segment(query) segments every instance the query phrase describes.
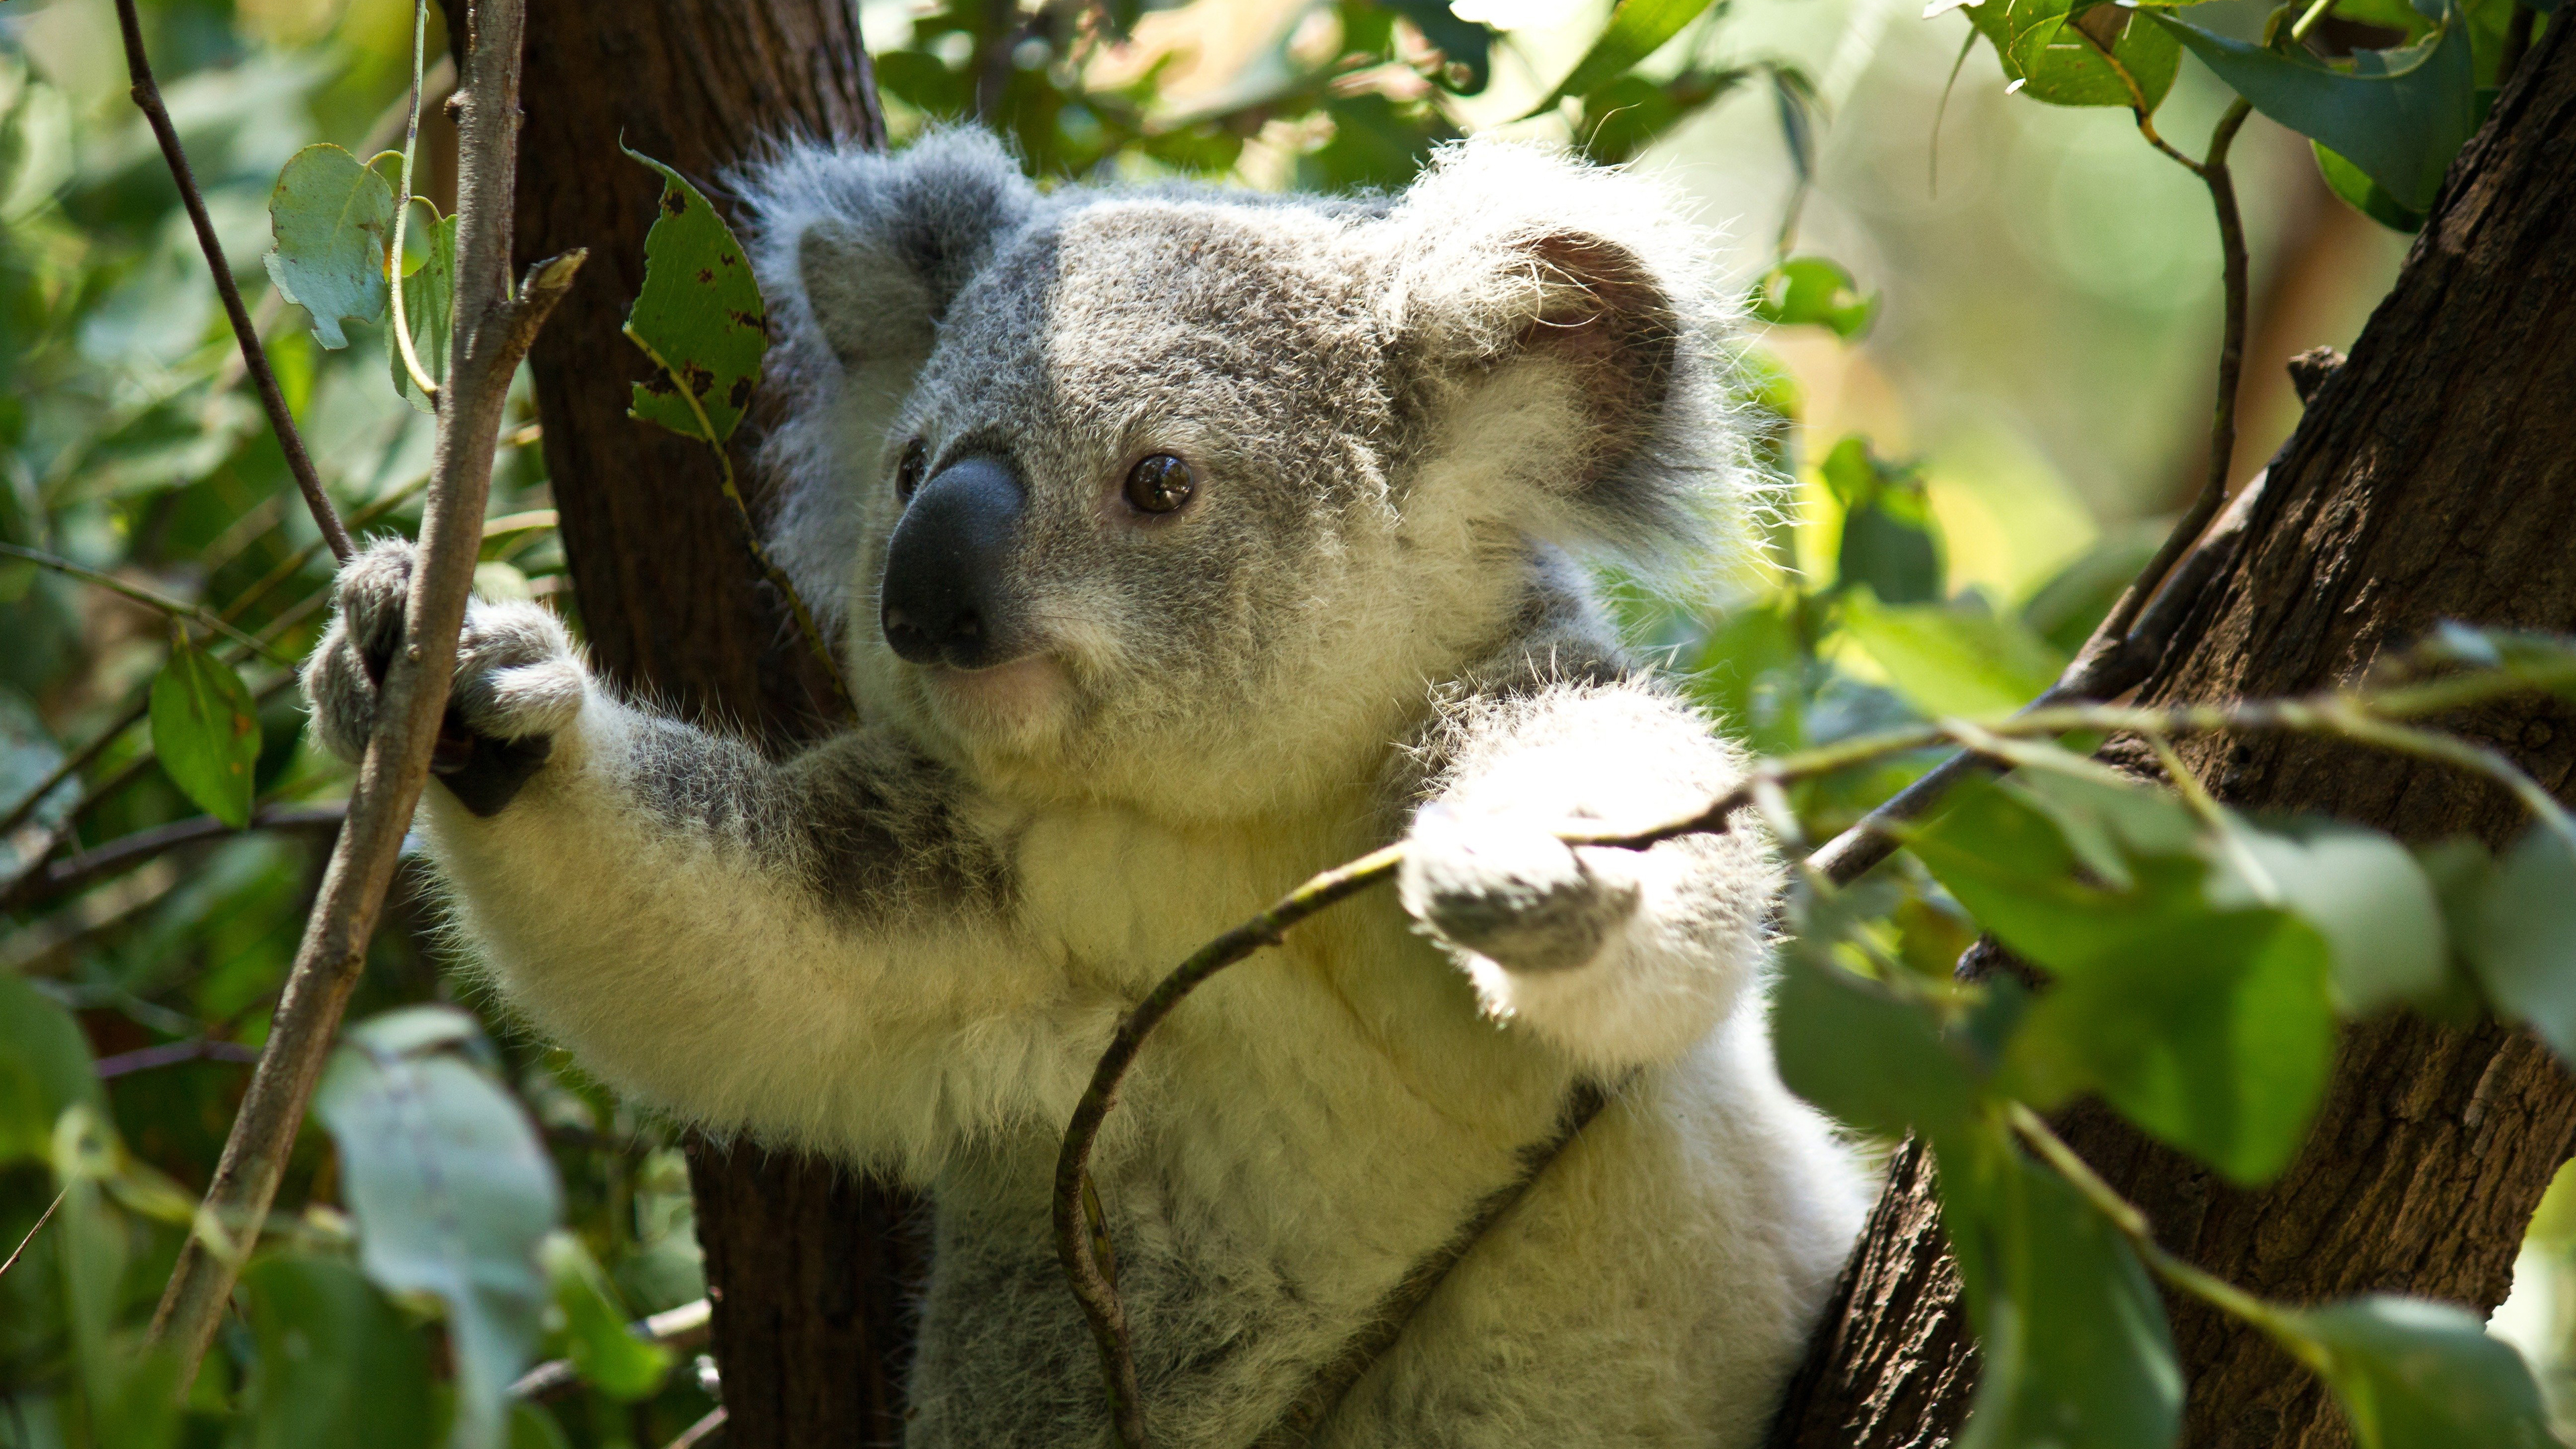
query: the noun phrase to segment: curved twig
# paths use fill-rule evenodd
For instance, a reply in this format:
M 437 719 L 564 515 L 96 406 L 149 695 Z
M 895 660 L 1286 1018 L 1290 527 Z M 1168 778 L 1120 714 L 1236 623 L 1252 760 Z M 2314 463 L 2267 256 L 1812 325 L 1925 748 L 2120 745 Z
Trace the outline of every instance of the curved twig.
M 267 805 L 254 812 L 248 825 L 239 829 L 207 815 L 195 817 L 127 835 L 51 864 L 25 890 L 12 893 L 10 906 L 33 904 L 84 888 L 99 880 L 173 850 L 215 839 L 266 831 L 298 833 L 338 830 L 347 816 L 346 802 L 317 805 Z
M 2475 670 L 2374 695 L 2332 692 L 2297 699 L 2167 707 L 2035 704 L 2005 720 L 1987 723 L 1948 719 L 1873 734 L 1757 764 L 1739 784 L 1689 813 L 1643 829 L 1592 828 L 1557 832 L 1567 845 L 1641 850 L 1685 835 L 1720 832 L 1768 791 L 1935 744 L 1955 743 L 1973 755 L 1997 759 L 2001 741 L 2051 738 L 2077 731 L 2179 735 L 2235 731 L 2319 734 L 2424 758 L 2486 775 L 2512 791 L 2542 823 L 2576 843 L 2576 823 L 2541 787 L 2504 756 L 2399 722 L 2539 689 L 2540 682 L 2496 671 Z M 1281 941 L 1290 927 L 1395 875 L 1404 857 L 1400 842 L 1310 878 L 1267 910 L 1205 944 L 1159 983 L 1120 1022 L 1064 1132 L 1054 1179 L 1053 1220 L 1058 1256 L 1100 1351 L 1115 1440 L 1126 1449 L 1146 1449 L 1148 1441 L 1129 1326 L 1109 1262 L 1107 1230 L 1089 1174 L 1090 1158 L 1119 1088 L 1152 1031 L 1192 992 L 1225 968 Z
M 309 511 L 336 558 L 344 563 L 354 555 L 354 546 L 314 468 L 252 320 L 243 303 L 174 126 L 163 103 L 145 48 L 135 0 L 117 0 L 116 6 L 134 101 L 144 114 L 167 163 L 210 269 L 246 368 L 253 379 L 269 421 Z

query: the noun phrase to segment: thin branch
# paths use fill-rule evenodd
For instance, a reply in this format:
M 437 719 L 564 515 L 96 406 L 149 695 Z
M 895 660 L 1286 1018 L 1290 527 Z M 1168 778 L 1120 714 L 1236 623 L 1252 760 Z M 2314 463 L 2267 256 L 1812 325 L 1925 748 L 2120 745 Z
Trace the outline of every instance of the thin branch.
M 667 1449 L 693 1449 L 711 1441 L 712 1437 L 719 1433 L 728 1421 L 728 1410 L 720 1405 L 685 1430 L 671 1442 Z
M 254 812 L 247 827 L 237 829 L 210 816 L 199 816 L 126 835 L 47 866 L 25 888 L 13 888 L 8 903 L 14 907 L 40 903 L 87 887 L 103 879 L 171 851 L 211 840 L 258 831 L 292 833 L 336 831 L 347 817 L 346 803 L 296 806 L 269 805 Z
M 571 253 L 534 265 L 514 298 L 509 276 L 524 0 L 479 0 L 470 13 L 467 58 L 456 102 L 460 110 L 457 267 L 449 383 L 437 400 L 438 434 L 405 620 L 406 644 L 390 660 L 342 828 L 258 1064 L 197 1218 L 204 1229 L 188 1239 L 154 1318 L 152 1336 L 178 1350 L 181 1384 L 190 1383 L 221 1317 L 243 1257 L 273 1203 L 278 1181 L 376 924 L 408 824 L 425 784 L 454 666 L 511 376 L 547 314 L 567 291 L 583 254 Z
M 1951 719 L 1876 733 L 1759 763 L 1734 787 L 1690 813 L 1639 830 L 1586 826 L 1556 833 L 1567 845 L 1638 850 L 1687 835 L 1722 832 L 1767 792 L 1946 741 L 1992 756 L 1999 741 L 2047 739 L 2077 731 L 2163 735 L 2237 731 L 2312 734 L 2340 738 L 2486 774 L 2509 787 L 2545 825 L 2576 841 L 2576 825 L 2546 792 L 2503 755 L 2397 722 L 2486 700 L 2524 694 L 2558 683 L 2474 669 L 2427 685 L 2372 695 L 2334 691 L 2298 699 L 2152 708 L 2094 705 L 2034 705 L 2005 720 L 1983 724 Z M 1052 1211 L 1058 1256 L 1100 1352 L 1115 1441 L 1125 1449 L 1146 1449 L 1147 1437 L 1128 1321 L 1107 1263 L 1107 1229 L 1084 1208 L 1097 1197 L 1087 1169 L 1102 1127 L 1146 1038 L 1191 992 L 1225 968 L 1279 942 L 1292 926 L 1395 875 L 1404 857 L 1399 842 L 1310 878 L 1262 913 L 1210 941 L 1161 981 L 1120 1021 L 1064 1132 L 1054 1178 Z
M 165 158 L 208 264 L 243 358 L 303 499 L 336 558 L 344 563 L 354 555 L 354 547 L 313 466 L 250 315 L 245 308 L 176 131 L 164 105 L 146 53 L 135 0 L 116 0 L 133 100 L 143 112 Z
M 128 599 L 154 609 L 175 620 L 194 623 L 226 637 L 283 665 L 293 663 L 285 656 L 270 653 L 268 645 L 237 628 L 205 607 L 182 602 L 153 590 L 46 552 L 15 544 L 0 542 L 0 555 L 19 558 L 48 569 L 106 589 Z
M 2250 105 L 2240 97 L 2228 107 L 2213 130 L 2206 161 L 2192 162 L 2156 135 L 2143 109 L 2137 116 L 2140 129 L 2154 145 L 2201 178 L 2211 195 L 2222 244 L 2224 312 L 2216 394 L 2210 434 L 2210 462 L 2205 485 L 2151 560 L 2115 604 L 2105 628 L 2114 635 L 2124 635 L 2155 589 L 2222 507 L 2236 438 L 2236 415 L 2249 310 L 2250 272 L 2242 218 L 2226 157 L 2250 112 Z
M 259 1057 L 256 1050 L 238 1043 L 203 1037 L 193 1037 L 188 1039 L 99 1058 L 95 1064 L 96 1074 L 104 1081 L 142 1071 L 199 1060 L 213 1060 L 241 1064 L 255 1063 Z
M 711 1302 L 705 1298 L 649 1316 L 628 1326 L 628 1331 L 639 1340 L 668 1347 L 692 1347 L 706 1341 L 711 1333 Z M 548 1360 L 527 1371 L 509 1387 L 509 1395 L 513 1398 L 544 1401 L 571 1389 L 579 1383 L 579 1373 L 571 1359 Z
M 0 1261 L 0 1275 L 4 1275 L 13 1267 L 36 1236 L 49 1221 L 61 1204 L 66 1193 L 59 1192 L 5 1261 Z

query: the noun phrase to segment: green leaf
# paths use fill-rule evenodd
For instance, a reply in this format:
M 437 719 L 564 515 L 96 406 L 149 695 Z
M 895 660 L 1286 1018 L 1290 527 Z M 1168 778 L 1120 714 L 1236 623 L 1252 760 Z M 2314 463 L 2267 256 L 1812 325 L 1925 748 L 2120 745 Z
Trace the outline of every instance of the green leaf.
M 362 1268 L 391 1294 L 429 1294 L 444 1303 L 456 1365 L 458 1449 L 496 1449 L 506 1429 L 506 1392 L 539 1341 L 549 1292 L 536 1260 L 537 1246 L 558 1223 L 561 1203 L 553 1168 L 523 1110 L 465 1052 L 483 1045 L 471 1018 L 449 1007 L 423 1006 L 388 1013 L 351 1030 L 326 1069 L 314 1105 L 339 1150 L 346 1201 L 359 1227 Z
M 279 1255 L 255 1260 L 240 1281 L 258 1351 L 245 1397 L 249 1449 L 300 1449 L 321 1445 L 366 1445 L 373 1449 L 427 1449 L 436 1423 L 426 1347 L 398 1313 L 356 1269 L 337 1260 Z
M 1693 698 L 1717 720 L 1718 727 L 1766 755 L 1785 754 L 1806 744 L 1802 718 L 1805 695 L 1801 686 L 1805 660 L 1791 616 L 1797 600 L 1786 596 L 1739 606 L 1708 630 L 1702 654 L 1688 681 Z
M 2320 143 L 2310 142 L 2324 182 L 2335 195 L 2371 219 L 2393 230 L 2410 234 L 2420 231 L 2426 219 L 2423 214 L 2402 206 L 2388 190 L 2341 156 Z
M 1865 594 L 1855 594 L 1845 603 L 1844 627 L 1888 674 L 1895 690 L 1917 709 L 1930 716 L 2002 716 L 2022 707 L 2050 687 L 2062 671 L 2066 661 L 2015 617 L 1993 615 L 1977 603 L 1885 605 Z
M 1777 325 L 1820 325 L 1849 341 L 1864 335 L 1875 321 L 1881 301 L 1879 294 L 1861 295 L 1852 277 L 1841 265 L 1823 257 L 1806 256 L 1789 259 L 1772 268 L 1757 286 L 1751 309 L 1756 318 Z
M 2447 621 L 2407 653 L 2409 660 L 2495 671 L 2576 704 L 2576 637 L 2512 629 L 2484 629 Z
M 1576 133 L 1584 154 L 1599 164 L 1616 164 L 1632 159 L 1646 147 L 1736 87 L 1753 72 L 1745 68 L 1714 69 L 1693 67 L 1663 82 L 1638 75 L 1626 74 L 1586 95 Z
M 107 1105 L 84 1035 L 68 1011 L 36 986 L 14 973 L 0 972 L 0 1163 L 26 1159 L 45 1160 L 52 1151 L 57 1124 L 67 1109 L 82 1104 L 104 1121 Z
M 2178 1438 L 2183 1385 L 2160 1296 L 2125 1239 L 2062 1180 L 2037 1167 L 1996 1133 L 1940 1151 L 1939 1182 L 1946 1225 L 1984 1352 L 1977 1391 L 1956 1449 L 2057 1449 L 2169 1449 Z
M 2138 107 L 2152 114 L 2169 91 L 2179 68 L 2180 50 L 2172 36 L 2136 20 L 2131 9 L 2090 0 L 1986 0 L 1968 9 L 1969 20 L 1993 45 L 2014 93 L 2056 105 Z
M 2077 969 L 2062 971 L 2031 1005 L 2007 1050 L 2006 1075 L 2014 1094 L 2044 1108 L 2090 1088 L 2153 1136 L 2196 1156 L 2239 1185 L 2256 1186 L 2279 1174 L 2301 1144 L 2330 1072 L 2336 1027 L 2327 988 L 2329 951 L 2311 926 L 2281 911 L 2242 911 L 2154 922 Z
M 2447 980 L 2449 951 L 2440 903 L 2416 857 L 2390 837 L 2360 827 L 2305 821 L 2265 831 L 2231 815 L 2222 853 L 2228 870 L 2213 880 L 2210 894 L 2214 905 L 2275 905 L 2294 912 L 2318 931 L 2331 947 L 2334 994 L 2345 1013 L 2359 1015 L 2438 994 Z
M 1587 96 L 1622 76 L 1673 38 L 1683 27 L 1710 7 L 1714 0 L 1619 0 L 1607 25 L 1564 79 L 1523 118 L 1544 114 L 1568 97 Z
M 2363 1449 L 2537 1449 L 2558 1444 L 2549 1431 L 2540 1393 L 2525 1362 L 2512 1347 L 2488 1335 L 2478 1317 L 2448 1304 L 2377 1295 L 2311 1310 L 2284 1313 L 2285 1327 L 2324 1356 L 2323 1370 Z
M 659 216 L 646 236 L 646 279 L 622 330 L 657 363 L 655 376 L 634 386 L 629 416 L 717 445 L 728 439 L 750 403 L 768 344 L 765 304 L 749 264 L 733 234 L 703 195 L 673 168 L 623 146 L 627 155 L 664 176 Z
M 582 1379 L 616 1402 L 632 1402 L 657 1393 L 671 1364 L 670 1352 L 631 1333 L 628 1316 L 601 1271 L 576 1237 L 559 1231 L 546 1239 L 540 1256 L 553 1286 L 555 1302 L 563 1314 L 567 1356 Z
M 1837 588 L 1866 585 L 1881 602 L 1900 604 L 1929 602 L 1942 597 L 1941 551 L 1924 486 L 1914 470 L 1877 459 L 1863 439 L 1854 434 L 1839 441 L 1818 467 L 1820 476 L 1844 508 L 1837 562 Z
M 2502 856 L 2476 899 L 2474 925 L 2460 947 L 2499 1014 L 2528 1024 L 2564 1062 L 2576 1063 L 2576 849 L 2555 829 L 2536 825 Z
M 261 730 L 254 701 L 234 670 L 205 650 L 183 640 L 174 644 L 170 657 L 151 687 L 149 705 L 152 745 L 164 771 L 189 799 L 223 823 L 237 830 L 248 826 L 253 800 L 254 768 L 260 752 Z
M 443 383 L 449 371 L 453 301 L 455 288 L 457 218 L 449 215 L 428 228 L 429 254 L 424 263 L 401 281 L 405 319 L 419 363 L 434 382 Z M 418 411 L 434 414 L 436 405 L 413 385 L 392 327 L 387 326 L 385 338 L 389 367 L 397 392 Z
M 307 309 L 315 338 L 327 349 L 347 346 L 343 321 L 373 323 L 384 315 L 388 301 L 386 255 L 393 217 L 393 187 L 340 146 L 317 143 L 296 153 L 282 170 L 269 202 L 274 244 L 264 262 L 282 297 Z
M 2260 112 L 2337 153 L 2384 188 L 2397 205 L 2416 213 L 2428 212 L 2448 164 L 2476 127 L 2476 95 L 2469 26 L 2454 11 L 2435 34 L 2403 50 L 2355 52 L 2353 72 L 2336 71 L 2301 48 L 2277 49 L 2222 37 L 2156 12 L 2148 12 Z
M 1330 98 L 1323 109 L 1334 127 L 1329 141 L 1297 159 L 1297 186 L 1309 190 L 1341 191 L 1399 187 L 1417 175 L 1437 146 L 1461 134 L 1437 106 L 1400 105 L 1382 93 L 1372 91 Z
M 1901 999 L 1884 986 L 1839 968 L 1829 960 L 1830 939 L 1818 939 L 1812 919 L 1802 922 L 1776 990 L 1773 1005 L 1773 1039 L 1781 1080 L 1793 1091 L 1841 1122 L 1892 1138 L 1916 1128 L 1939 1141 L 1965 1131 L 1976 1109 L 1982 1083 L 1973 1060 L 1946 1036 L 1927 1007 Z

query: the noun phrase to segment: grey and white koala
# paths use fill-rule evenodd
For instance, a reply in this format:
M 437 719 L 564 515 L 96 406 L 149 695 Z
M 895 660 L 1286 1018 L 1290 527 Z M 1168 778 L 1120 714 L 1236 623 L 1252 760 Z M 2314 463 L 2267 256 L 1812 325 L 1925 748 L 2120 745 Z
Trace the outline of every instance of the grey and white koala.
M 1054 1258 L 1048 1188 L 1059 1135 L 1119 1015 L 1191 950 L 1320 869 L 1402 839 L 1401 887 L 1343 904 L 1198 991 L 1150 1041 L 1094 1160 L 1154 1434 L 1166 1446 L 1251 1445 L 1556 1124 L 1587 1082 L 1612 1100 L 1469 1253 L 1319 1432 L 1323 1445 L 1752 1445 L 1860 1224 L 1862 1179 L 1828 1127 L 1776 1081 L 1762 989 L 1774 864 L 1751 823 L 1634 852 L 1560 845 L 1568 821 L 1655 823 L 1709 799 L 1740 777 L 1740 757 L 1617 640 L 1577 558 L 1652 566 L 1742 547 L 1747 490 L 1724 398 L 1726 312 L 1703 241 L 1645 181 L 1498 143 L 1453 148 L 1402 196 L 1351 202 L 1191 188 L 1034 190 L 990 139 L 950 131 L 891 156 L 795 147 L 742 177 L 788 405 L 767 457 L 786 487 L 775 551 L 839 631 L 862 723 L 786 761 L 619 699 L 542 608 L 478 601 L 469 615 L 454 697 L 484 763 L 427 796 L 419 822 L 479 965 L 511 1006 L 618 1089 L 713 1130 L 830 1153 L 924 1183 L 937 1205 L 934 1267 L 911 1384 L 912 1446 L 1096 1446 L 1107 1422 L 1094 1349 Z M 350 567 L 305 684 L 323 743 L 353 754 L 374 707 L 370 665 L 398 644 L 409 546 L 379 542 Z

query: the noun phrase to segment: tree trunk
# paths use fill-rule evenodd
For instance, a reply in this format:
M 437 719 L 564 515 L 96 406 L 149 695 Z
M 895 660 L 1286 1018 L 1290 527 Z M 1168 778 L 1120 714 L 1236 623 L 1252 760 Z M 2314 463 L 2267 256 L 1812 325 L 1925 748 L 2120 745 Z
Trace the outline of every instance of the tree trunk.
M 681 713 L 748 731 L 774 749 L 829 726 L 831 692 L 753 563 L 708 449 L 628 419 L 628 388 L 649 366 L 618 329 L 642 279 L 644 234 L 655 217 L 660 178 L 618 153 L 618 141 L 679 168 L 725 207 L 721 173 L 778 136 L 851 137 L 874 141 L 869 76 L 852 6 L 830 0 L 544 0 L 529 15 L 517 237 L 522 261 L 585 245 L 591 257 L 530 357 L 545 454 L 588 646 L 608 677 Z M 896 1443 L 902 1430 L 901 1365 L 910 1334 L 906 1287 L 919 1261 L 914 1200 L 813 1159 L 691 1140 L 689 1151 L 731 1445 L 744 1449 Z M 734 439 L 735 468 L 758 503 L 751 426 Z
M 2291 694 L 2351 681 L 2380 653 L 2446 620 L 2576 630 L 2576 44 L 2554 24 L 2463 155 L 2395 287 L 2274 464 L 2249 547 L 2203 603 L 2140 697 L 2153 703 Z M 2112 1185 L 2141 1205 L 2167 1246 L 2243 1287 L 2293 1304 L 2387 1290 L 2493 1307 L 2506 1293 L 2521 1234 L 2545 1185 L 2576 1144 L 2576 1090 L 2536 1041 L 2491 1022 L 2457 1031 L 2406 1015 L 2350 1028 L 2312 1140 L 2282 1179 L 2262 1192 L 2237 1191 L 2091 1105 L 2065 1114 L 2060 1130 Z M 1946 1444 L 1965 1418 L 1975 1353 L 1920 1152 L 1907 1146 L 1773 1433 L 1774 1449 L 1889 1449 Z M 2184 756 L 2220 796 L 2242 807 L 2323 811 L 2422 841 L 2466 833 L 2496 844 L 2526 828 L 2526 816 L 2497 789 L 2424 762 L 2304 738 L 2194 741 Z M 2172 1301 L 2175 1339 L 2191 1389 L 2184 1441 L 2198 1449 L 2324 1449 L 2352 1442 L 2325 1390 L 2256 1334 L 2194 1301 Z M 2511 701 L 2445 723 L 2512 756 L 2564 799 L 2576 781 L 2576 713 L 2551 702 Z

